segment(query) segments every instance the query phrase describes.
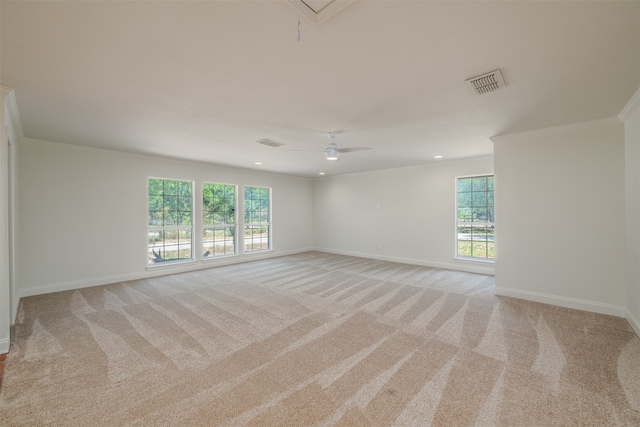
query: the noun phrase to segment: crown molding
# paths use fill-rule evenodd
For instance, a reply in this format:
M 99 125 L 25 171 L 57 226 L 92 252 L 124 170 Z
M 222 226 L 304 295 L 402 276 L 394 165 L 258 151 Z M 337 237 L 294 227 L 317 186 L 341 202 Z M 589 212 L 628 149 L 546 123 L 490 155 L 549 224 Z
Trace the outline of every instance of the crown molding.
M 15 96 L 15 91 L 11 87 L 0 84 L 0 88 L 5 108 L 5 124 L 8 125 L 9 132 L 9 136 L 13 143 L 20 142 L 24 137 L 23 129 Z
M 489 138 L 494 143 L 542 136 L 585 129 L 601 126 L 622 123 L 621 118 L 616 116 L 606 118 L 580 122 L 527 131 L 509 134 L 493 136 Z
M 628 120 L 634 112 L 640 108 L 640 87 L 638 89 L 620 113 L 618 117 L 624 121 Z

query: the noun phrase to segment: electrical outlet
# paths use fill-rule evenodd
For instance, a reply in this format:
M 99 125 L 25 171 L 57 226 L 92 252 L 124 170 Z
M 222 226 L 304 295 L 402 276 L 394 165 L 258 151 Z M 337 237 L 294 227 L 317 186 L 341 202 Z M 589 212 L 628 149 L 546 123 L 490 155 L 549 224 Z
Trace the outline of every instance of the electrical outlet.
M 377 250 L 381 250 L 382 249 L 382 245 L 379 243 L 377 243 L 375 247 Z

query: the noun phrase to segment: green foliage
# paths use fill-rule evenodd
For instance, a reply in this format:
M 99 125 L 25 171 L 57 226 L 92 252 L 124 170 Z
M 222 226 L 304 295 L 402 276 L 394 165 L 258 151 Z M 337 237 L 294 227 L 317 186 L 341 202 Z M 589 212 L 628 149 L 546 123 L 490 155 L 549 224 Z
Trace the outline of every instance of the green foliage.
M 165 227 L 168 226 L 189 226 L 192 222 L 192 189 L 193 185 L 191 181 L 181 181 L 150 178 L 148 188 L 148 225 L 153 226 Z
M 208 225 L 212 225 L 235 224 L 235 186 L 222 184 L 203 184 L 203 205 L 204 223 Z
M 493 259 L 495 250 L 495 226 L 478 224 L 479 225 L 458 225 L 457 231 L 458 241 L 458 256 L 487 259 Z
M 460 192 L 470 192 L 471 190 L 471 178 L 459 178 L 458 180 L 457 191 Z
M 458 207 L 461 208 L 468 208 L 472 207 L 472 193 L 470 192 L 459 192 L 458 195 Z
M 494 222 L 494 194 L 493 190 L 494 186 L 494 176 L 483 176 L 481 177 L 459 178 L 457 182 L 457 213 L 458 221 L 463 222 Z
M 480 177 L 459 178 L 457 184 L 457 216 L 459 223 L 476 223 L 472 225 L 458 225 L 458 233 L 457 252 L 458 256 L 482 259 L 495 259 L 495 232 L 493 224 L 494 218 L 494 176 L 482 176 Z
M 236 194 L 236 185 L 231 185 L 221 184 L 205 183 L 203 186 L 203 220 L 204 224 L 212 227 L 206 227 L 203 231 L 203 257 L 207 257 L 219 255 L 231 254 L 235 253 L 235 227 L 231 226 L 235 224 Z
M 181 259 L 191 259 L 192 238 L 190 230 L 184 230 L 179 227 L 192 225 L 193 181 L 166 180 L 151 178 L 148 183 L 148 220 L 150 228 L 149 235 L 149 255 L 150 263 L 164 262 Z M 236 185 L 204 183 L 203 188 L 203 220 L 204 224 L 202 253 L 204 257 L 235 253 Z M 255 187 L 244 187 L 245 199 L 245 223 L 254 224 L 245 228 L 245 236 L 251 241 L 245 242 L 248 251 L 269 249 L 270 193 L 269 188 Z
M 473 258 L 488 259 L 495 259 L 495 243 L 489 242 L 490 243 L 480 242 L 462 241 L 458 241 L 458 256 Z
M 192 258 L 192 244 L 191 229 L 178 229 L 179 226 L 192 226 L 192 197 L 193 181 L 166 180 L 150 178 L 148 182 L 148 226 L 159 228 L 149 229 L 149 255 L 150 263 L 164 262 Z
M 245 187 L 244 191 L 245 197 L 244 203 L 245 223 L 250 224 L 268 224 L 270 220 L 269 215 L 269 188 L 253 187 Z
M 471 191 L 486 191 L 487 189 L 487 177 L 473 177 L 475 178 L 471 178 Z

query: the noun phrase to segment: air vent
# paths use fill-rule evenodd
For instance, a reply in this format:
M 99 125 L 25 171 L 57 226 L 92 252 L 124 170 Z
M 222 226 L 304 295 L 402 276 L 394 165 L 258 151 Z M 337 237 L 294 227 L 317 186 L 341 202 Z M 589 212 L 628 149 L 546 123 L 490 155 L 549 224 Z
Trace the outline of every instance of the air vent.
M 284 145 L 286 144 L 282 143 L 267 139 L 262 139 L 258 141 L 257 142 L 257 143 L 271 147 L 276 148 Z
M 499 69 L 491 72 L 475 77 L 469 79 L 465 81 L 467 85 L 472 92 L 477 95 L 481 95 L 490 92 L 494 91 L 505 86 L 505 82 Z

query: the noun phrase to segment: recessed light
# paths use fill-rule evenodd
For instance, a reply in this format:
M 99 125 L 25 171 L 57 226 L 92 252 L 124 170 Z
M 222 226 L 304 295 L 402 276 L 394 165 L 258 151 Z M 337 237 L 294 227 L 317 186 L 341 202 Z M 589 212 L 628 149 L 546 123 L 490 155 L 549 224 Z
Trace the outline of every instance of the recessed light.
M 444 157 L 441 155 L 436 155 L 435 154 L 434 159 L 441 159 Z
M 325 175 L 325 173 L 323 172 L 319 172 L 319 175 Z
M 253 164 L 257 165 L 261 165 L 264 163 L 260 162 L 256 162 Z

